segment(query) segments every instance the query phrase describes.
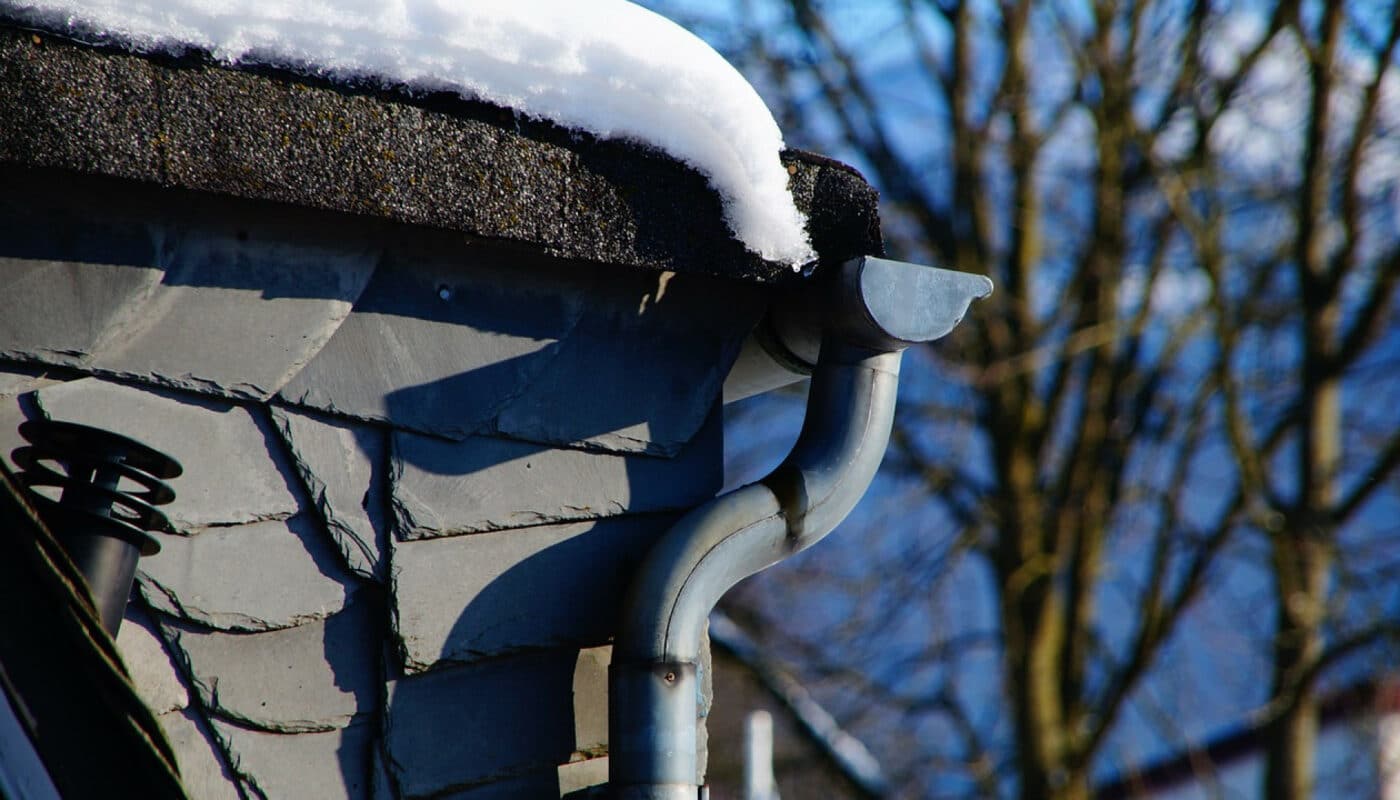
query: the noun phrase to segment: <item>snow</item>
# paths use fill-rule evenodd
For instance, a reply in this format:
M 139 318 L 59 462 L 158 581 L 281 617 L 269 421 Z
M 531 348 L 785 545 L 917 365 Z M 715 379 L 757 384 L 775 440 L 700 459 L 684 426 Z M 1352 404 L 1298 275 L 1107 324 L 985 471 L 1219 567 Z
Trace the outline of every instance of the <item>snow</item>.
M 27 23 L 121 44 L 143 52 L 204 49 L 226 64 L 260 63 L 297 68 L 336 78 L 364 78 L 423 90 L 450 91 L 512 108 L 520 113 L 607 138 L 621 138 L 653 146 L 704 174 L 724 202 L 725 220 L 738 239 L 763 258 L 798 266 L 814 257 L 802 218 L 787 188 L 788 175 L 778 157 L 784 141 L 775 120 L 752 86 L 709 45 L 671 21 L 623 0 L 175 0 L 0 0 L 0 7 Z

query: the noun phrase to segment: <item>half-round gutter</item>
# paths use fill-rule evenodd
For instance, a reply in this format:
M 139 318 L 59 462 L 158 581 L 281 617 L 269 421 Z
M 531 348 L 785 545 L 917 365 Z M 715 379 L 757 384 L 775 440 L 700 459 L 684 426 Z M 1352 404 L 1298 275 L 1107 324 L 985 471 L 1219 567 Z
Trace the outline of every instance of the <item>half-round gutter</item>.
M 615 797 L 630 800 L 694 800 L 698 793 L 696 725 L 699 682 L 697 667 L 704 623 L 721 596 L 738 581 L 816 543 L 844 519 L 865 492 L 884 455 L 892 423 L 903 348 L 944 336 L 961 320 L 972 300 L 989 295 L 992 285 L 985 277 L 872 258 L 864 258 L 842 264 L 805 302 L 821 322 L 820 346 L 801 435 L 789 456 L 768 477 L 703 504 L 681 519 L 648 554 L 629 592 L 610 668 L 610 783 Z M 790 352 L 774 362 L 791 363 Z

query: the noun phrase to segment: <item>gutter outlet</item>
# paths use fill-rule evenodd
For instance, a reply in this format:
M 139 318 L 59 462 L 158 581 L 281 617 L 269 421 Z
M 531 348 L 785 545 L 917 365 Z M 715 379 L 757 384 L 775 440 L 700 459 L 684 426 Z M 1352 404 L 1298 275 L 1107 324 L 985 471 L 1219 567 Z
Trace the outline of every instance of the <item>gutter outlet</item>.
M 819 338 L 799 325 L 771 325 L 790 353 L 800 352 L 809 338 L 820 342 L 802 431 L 791 453 L 768 477 L 702 504 L 680 520 L 649 552 L 629 589 L 610 667 L 610 787 L 618 800 L 695 800 L 700 794 L 696 735 L 700 682 L 697 666 L 705 622 L 722 595 L 740 580 L 816 543 L 842 521 L 864 494 L 883 457 L 892 425 L 902 351 L 910 345 L 940 338 L 957 326 L 973 300 L 989 295 L 993 286 L 986 277 L 866 256 L 829 271 L 794 301 L 800 309 L 772 319 L 808 319 L 820 324 Z M 778 357 L 773 362 L 790 371 L 791 358 Z

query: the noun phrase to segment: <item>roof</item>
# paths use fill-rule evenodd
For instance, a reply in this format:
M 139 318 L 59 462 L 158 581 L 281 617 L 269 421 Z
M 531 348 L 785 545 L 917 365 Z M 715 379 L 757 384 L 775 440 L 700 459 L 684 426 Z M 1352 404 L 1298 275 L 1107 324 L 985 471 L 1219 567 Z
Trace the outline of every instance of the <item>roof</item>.
M 879 763 L 862 742 L 846 730 L 811 696 L 810 692 L 775 659 L 767 653 L 736 623 L 722 611 L 714 610 L 709 618 L 709 633 L 712 643 L 736 658 L 750 670 L 779 703 L 792 714 L 802 732 L 832 765 L 863 797 L 878 798 L 888 794 L 888 786 Z
M 667 18 L 626 0 L 595 0 L 584 5 L 567 0 L 521 0 L 444 4 L 434 0 L 404 0 L 394 3 L 346 3 L 341 0 L 230 0 L 212 5 L 202 0 L 26 0 L 11 5 L 15 19 L 85 40 L 119 45 L 132 51 L 178 53 L 199 47 L 221 63 L 288 65 L 313 74 L 420 90 L 449 92 L 515 109 L 525 116 L 552 121 L 573 130 L 646 143 L 699 170 L 724 200 L 725 221 L 750 251 L 798 267 L 815 258 L 788 186 L 789 176 L 779 158 L 784 141 L 775 119 L 753 86 L 709 44 Z
M 135 180 L 152 184 L 361 215 L 530 244 L 549 255 L 649 269 L 693 272 L 771 282 L 791 278 L 790 269 L 747 252 L 724 226 L 719 198 L 698 172 L 656 151 L 625 142 L 603 140 L 446 93 L 424 95 L 366 85 L 351 85 L 272 68 L 233 68 L 216 65 L 207 55 L 144 55 L 80 43 L 0 21 L 0 158 L 3 163 Z M 784 152 L 796 206 L 807 215 L 812 244 L 825 261 L 882 252 L 875 190 L 853 169 L 810 153 Z

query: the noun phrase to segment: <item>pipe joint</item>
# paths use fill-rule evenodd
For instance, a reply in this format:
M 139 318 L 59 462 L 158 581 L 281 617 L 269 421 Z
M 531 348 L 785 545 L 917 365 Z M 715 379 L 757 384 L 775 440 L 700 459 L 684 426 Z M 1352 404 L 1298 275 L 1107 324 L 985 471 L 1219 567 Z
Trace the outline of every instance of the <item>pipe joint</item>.
M 610 742 L 611 782 L 616 786 L 680 786 L 689 788 L 688 800 L 694 800 L 698 778 L 697 729 L 700 683 L 696 662 L 659 661 L 649 662 L 615 663 L 609 667 L 610 701 L 609 716 Z M 639 798 L 670 797 L 670 789 L 658 795 L 642 793 L 626 796 Z

